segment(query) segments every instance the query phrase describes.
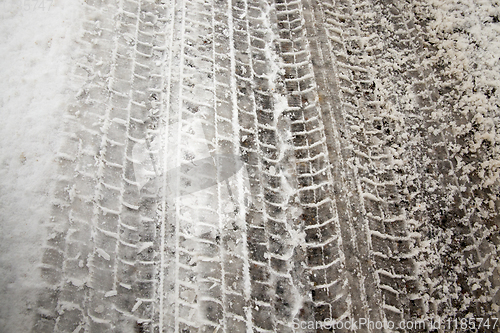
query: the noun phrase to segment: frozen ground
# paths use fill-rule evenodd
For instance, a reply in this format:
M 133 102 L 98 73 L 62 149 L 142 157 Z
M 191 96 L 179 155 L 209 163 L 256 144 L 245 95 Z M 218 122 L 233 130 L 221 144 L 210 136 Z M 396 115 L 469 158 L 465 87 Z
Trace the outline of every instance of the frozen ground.
M 0 18 L 0 289 L 0 332 L 245 332 L 291 332 L 296 322 L 370 318 L 375 321 L 499 318 L 500 312 L 499 230 L 500 118 L 500 3 L 496 1 L 446 1 L 224 0 L 210 1 L 154 0 L 24 1 L 2 0 Z M 499 327 L 482 327 L 483 332 L 497 332 Z

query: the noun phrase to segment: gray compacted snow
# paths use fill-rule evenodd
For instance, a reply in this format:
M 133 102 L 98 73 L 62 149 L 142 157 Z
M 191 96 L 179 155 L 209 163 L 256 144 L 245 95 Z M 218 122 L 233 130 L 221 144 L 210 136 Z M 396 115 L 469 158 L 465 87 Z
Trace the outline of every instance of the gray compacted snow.
M 0 332 L 482 332 L 500 332 L 499 200 L 500 148 L 500 1 L 418 0 L 161 0 L 3 1 L 0 26 L 0 75 Z

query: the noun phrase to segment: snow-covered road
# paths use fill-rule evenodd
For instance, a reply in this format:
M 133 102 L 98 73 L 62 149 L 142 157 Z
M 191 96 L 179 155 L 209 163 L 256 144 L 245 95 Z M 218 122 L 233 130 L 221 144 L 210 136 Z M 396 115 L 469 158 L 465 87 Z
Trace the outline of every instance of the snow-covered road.
M 0 332 L 272 332 L 317 331 L 299 323 L 369 319 L 377 323 L 500 317 L 500 199 L 500 29 L 498 1 L 421 0 L 417 1 L 341 0 L 22 0 L 0 0 L 0 285 Z M 496 332 L 499 328 L 483 327 L 483 332 Z

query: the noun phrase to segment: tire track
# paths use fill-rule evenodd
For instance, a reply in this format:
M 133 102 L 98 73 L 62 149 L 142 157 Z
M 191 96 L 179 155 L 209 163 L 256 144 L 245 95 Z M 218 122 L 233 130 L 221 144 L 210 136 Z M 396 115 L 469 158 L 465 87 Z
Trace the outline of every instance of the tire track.
M 343 270 L 345 263 L 345 256 L 342 250 L 337 205 L 331 198 L 332 175 L 329 165 L 325 131 L 324 120 L 319 108 L 318 86 L 312 64 L 317 65 L 316 60 L 311 54 L 307 37 L 310 33 L 304 25 L 304 10 L 300 1 L 276 2 L 279 33 L 280 55 L 283 61 L 284 75 L 284 86 L 288 107 L 284 114 L 290 119 L 290 129 L 296 165 L 298 196 L 302 211 L 301 222 L 305 234 L 306 250 L 306 260 L 312 299 L 313 318 L 318 322 L 334 319 L 342 320 L 350 316 L 350 306 L 351 298 L 343 292 L 345 277 Z
M 68 190 L 73 187 L 72 178 L 75 170 L 80 170 L 76 159 L 82 154 L 85 161 L 86 154 L 90 159 L 99 153 L 94 149 L 98 146 L 100 130 L 93 123 L 93 119 L 98 120 L 102 115 L 87 112 L 92 110 L 92 101 L 96 104 L 104 99 L 97 91 L 98 87 L 104 86 L 105 82 L 98 77 L 97 84 L 90 84 L 87 90 L 82 91 L 91 102 L 84 104 L 87 108 L 83 115 L 81 128 L 76 117 L 78 111 L 73 111 L 68 125 L 70 137 L 62 148 L 60 156 L 60 163 L 63 173 L 68 176 L 57 185 L 55 193 L 56 202 L 54 208 L 54 216 L 56 225 L 48 225 L 49 233 L 57 232 L 56 238 L 49 236 L 48 245 L 41 260 L 44 265 L 51 264 L 56 257 L 51 245 L 55 245 L 61 249 L 57 255 L 57 271 L 50 271 L 42 267 L 42 277 L 48 278 L 53 290 L 48 294 L 44 291 L 40 300 L 40 317 L 36 319 L 35 328 L 41 331 L 55 331 L 67 329 L 67 325 L 81 327 L 87 324 L 85 309 L 85 304 L 89 296 L 89 291 L 85 287 L 89 272 L 88 259 L 91 250 L 86 246 L 85 241 L 90 238 L 92 225 L 91 221 L 92 217 L 85 213 L 85 210 L 92 212 L 95 206 L 92 202 L 96 196 L 94 188 L 99 184 L 88 187 L 82 186 L 82 197 L 72 198 Z M 79 183 L 83 185 L 88 182 L 96 179 L 98 172 L 96 168 L 83 167 L 78 176 Z M 68 309 L 60 317 L 57 312 L 62 307 Z M 75 228 L 72 233 L 69 218 L 73 219 Z M 95 75 L 89 67 L 82 65 L 82 69 L 86 70 Z M 65 284 L 65 275 L 68 270 L 70 280 Z M 74 243 L 73 252 L 69 253 L 70 243 Z M 88 41 L 92 42 L 92 31 L 90 29 Z M 76 295 L 80 296 L 75 305 L 73 301 Z M 88 11 L 96 13 L 96 9 L 90 7 Z M 93 29 L 92 23 L 88 21 L 87 26 Z M 82 138 L 73 135 L 73 131 L 79 134 Z M 66 254 L 70 258 L 64 263 Z M 78 207 L 88 208 L 84 210 L 78 210 Z M 48 295 L 52 299 L 45 299 Z M 71 209 L 71 205 L 77 209 Z M 85 125 L 89 127 L 88 131 Z
M 399 153 L 397 144 L 405 134 L 399 128 L 396 115 L 381 102 L 379 94 L 380 89 L 376 90 L 375 75 L 371 73 L 376 66 L 377 60 L 384 51 L 380 46 L 377 28 L 378 20 L 372 18 L 375 12 L 370 2 L 353 2 L 351 9 L 356 17 L 355 30 L 349 33 L 346 52 L 347 57 L 353 65 L 364 66 L 371 66 L 366 72 L 353 75 L 354 83 L 350 88 L 355 97 L 355 103 L 362 111 L 353 115 L 356 119 L 351 126 L 356 132 L 352 139 L 355 143 L 359 179 L 359 196 L 363 198 L 364 214 L 367 218 L 368 236 L 375 268 L 378 287 L 382 298 L 383 318 L 396 322 L 410 318 L 410 302 L 406 295 L 418 293 L 418 283 L 416 277 L 414 238 L 411 231 L 397 181 L 399 176 L 401 162 L 398 157 Z
M 317 19 L 305 22 L 324 22 L 324 32 L 314 31 L 312 27 L 309 36 L 325 36 L 324 41 L 313 39 L 311 43 L 316 44 L 317 49 L 326 61 L 317 60 L 316 64 L 331 64 L 333 59 L 337 61 L 336 70 L 339 83 L 331 82 L 328 86 L 338 87 L 342 104 L 345 113 L 339 114 L 334 118 L 336 123 L 345 125 L 340 132 L 352 145 L 352 151 L 343 154 L 345 160 L 354 167 L 354 176 L 358 179 L 353 185 L 356 189 L 361 207 L 356 209 L 363 213 L 359 218 L 361 231 L 355 232 L 359 238 L 354 242 L 362 251 L 356 256 L 364 261 L 358 269 L 364 270 L 366 294 L 371 296 L 371 305 L 365 303 L 364 308 L 371 309 L 370 319 L 400 321 L 404 318 L 410 318 L 405 314 L 409 301 L 401 295 L 418 292 L 418 285 L 416 280 L 413 245 L 415 241 L 409 235 L 404 210 L 401 209 L 401 198 L 396 187 L 394 172 L 394 150 L 385 148 L 381 150 L 377 146 L 390 147 L 395 134 L 394 123 L 381 108 L 373 91 L 375 81 L 369 71 L 361 67 L 376 63 L 375 58 L 367 61 L 367 55 L 378 54 L 373 35 L 375 25 L 370 24 L 371 7 L 368 3 L 352 4 L 348 2 L 335 2 L 323 1 L 307 8 L 316 9 Z M 321 94 L 327 98 L 336 95 L 335 90 Z M 362 27 L 367 25 L 365 38 L 357 24 Z M 328 76 L 318 71 L 317 77 L 329 78 Z M 376 48 L 366 46 L 359 41 L 366 41 Z M 370 286 L 370 280 L 372 275 L 376 285 Z M 361 312 L 360 318 L 368 318 L 366 313 Z M 378 318 L 375 308 L 382 311 Z M 358 55 L 362 55 L 364 60 L 357 59 Z M 381 130 L 394 135 L 387 136 Z M 372 264 L 376 270 L 370 272 Z M 362 310 L 361 305 L 356 311 Z M 329 138 L 336 137 L 332 134 Z
M 64 229 L 66 249 L 58 255 L 62 269 L 58 278 L 62 280 L 50 304 L 41 296 L 40 301 L 42 317 L 35 322 L 35 330 L 57 331 L 104 330 L 144 328 L 152 319 L 150 298 L 154 283 L 154 216 L 156 197 L 155 186 L 147 183 L 139 186 L 134 178 L 134 169 L 139 162 L 134 159 L 134 147 L 141 147 L 152 154 L 144 145 L 152 140 L 147 127 L 155 127 L 154 119 L 151 123 L 146 104 L 150 103 L 146 93 L 149 89 L 147 80 L 152 74 L 148 63 L 152 55 L 154 28 L 156 17 L 148 1 L 137 2 L 123 1 L 116 7 L 97 2 L 88 7 L 88 14 L 83 41 L 88 43 L 87 48 L 94 50 L 88 64 L 82 63 L 77 66 L 75 74 L 87 82 L 79 97 L 80 101 L 70 111 L 69 132 L 74 133 L 61 149 L 63 158 L 75 160 L 74 164 L 63 165 L 62 173 L 69 175 L 64 186 L 58 185 L 57 192 L 66 197 L 64 219 L 57 228 Z M 104 57 L 107 48 L 113 55 L 109 60 Z M 52 254 L 49 248 L 45 252 L 43 262 Z M 46 310 L 55 311 L 47 318 Z M 112 37 L 117 32 L 121 39 Z M 56 242 L 64 243 L 61 236 Z

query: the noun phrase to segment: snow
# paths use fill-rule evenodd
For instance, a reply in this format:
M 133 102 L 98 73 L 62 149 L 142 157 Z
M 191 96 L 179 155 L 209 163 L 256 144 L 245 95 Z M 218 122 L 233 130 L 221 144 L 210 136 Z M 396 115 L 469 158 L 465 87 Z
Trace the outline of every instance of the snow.
M 449 191 L 451 201 L 453 193 L 466 191 L 468 184 L 475 194 L 490 193 L 482 198 L 476 197 L 468 204 L 476 209 L 485 221 L 498 217 L 498 191 L 500 184 L 500 154 L 499 135 L 500 115 L 499 111 L 500 59 L 500 26 L 498 20 L 500 13 L 500 1 L 482 1 L 434 0 L 421 5 L 420 9 L 429 20 L 429 41 L 437 47 L 437 53 L 430 58 L 427 66 L 442 66 L 442 76 L 438 84 L 445 89 L 451 88 L 449 93 L 439 96 L 438 106 L 445 105 L 450 100 L 454 102 L 452 110 L 441 109 L 433 115 L 434 119 L 452 119 L 431 130 L 436 135 L 448 131 L 458 138 L 466 138 L 461 141 L 448 143 L 448 150 L 457 162 L 455 172 L 460 173 L 460 186 Z M 445 261 L 449 247 L 455 240 L 455 234 L 449 230 L 435 230 L 433 238 L 427 243 L 434 255 L 425 256 L 424 262 L 431 270 L 439 265 L 441 260 Z M 473 301 L 483 301 L 482 295 L 478 300 L 471 294 L 460 291 L 459 287 L 437 280 L 428 284 L 443 289 L 442 301 L 449 302 L 460 295 L 464 308 Z M 498 274 L 498 256 L 493 252 L 489 275 Z M 470 279 L 469 284 L 472 291 L 480 289 L 481 285 Z M 461 259 L 460 269 L 473 265 L 468 261 Z M 498 225 L 493 225 L 488 233 L 498 232 Z M 476 236 L 474 247 L 482 242 L 482 238 Z M 427 251 L 422 242 L 420 251 L 423 255 Z M 470 224 L 471 234 L 478 228 Z M 474 181 L 477 176 L 480 181 Z M 471 250 L 466 247 L 463 251 Z M 484 275 L 483 279 L 488 280 Z
M 482 187 L 499 186 L 500 137 L 499 133 L 500 77 L 500 43 L 499 39 L 500 27 L 498 20 L 500 13 L 500 1 L 488 2 L 484 1 L 464 2 L 453 0 L 446 1 L 431 1 L 431 13 L 435 19 L 430 25 L 432 29 L 430 39 L 436 42 L 439 50 L 434 61 L 447 64 L 446 74 L 458 80 L 456 89 L 461 95 L 454 111 L 463 113 L 465 119 L 471 119 L 471 123 L 463 124 L 451 123 L 453 132 L 457 135 L 462 134 L 473 133 L 473 139 L 468 146 L 461 147 L 460 154 L 466 156 L 470 153 L 482 153 L 484 157 L 489 155 L 488 161 L 475 161 L 469 170 L 477 170 L 483 180 Z
M 97 247 L 96 251 L 101 257 L 107 261 L 111 260 L 110 259 L 110 255 L 102 249 L 98 248 Z
M 45 230 L 40 224 L 50 214 L 50 183 L 55 174 L 54 158 L 61 136 L 63 116 L 70 97 L 74 95 L 68 87 L 68 73 L 70 69 L 73 40 L 78 30 L 81 7 L 78 1 L 68 0 L 53 1 L 51 6 L 49 1 L 45 1 L 45 8 L 33 7 L 34 2 L 10 1 L 1 2 L 0 21 L 0 52 L 2 59 L 0 67 L 0 160 L 0 298 L 5 301 L 0 302 L 0 326 L 4 332 L 28 332 L 32 323 L 30 317 L 35 305 L 36 294 L 33 289 L 39 284 L 37 265 Z
M 38 287 L 41 283 L 37 269 L 45 236 L 43 222 L 49 219 L 51 204 L 51 189 L 58 173 L 55 158 L 64 130 L 64 116 L 79 88 L 70 73 L 78 55 L 78 39 L 83 11 L 83 0 L 36 1 L 41 6 L 33 7 L 34 2 L 6 0 L 0 3 L 0 73 L 3 79 L 0 83 L 0 200 L 0 298 L 9 302 L 0 302 L 0 327 L 7 332 L 22 332 L 30 330 L 35 307 Z M 458 101 L 452 110 L 431 110 L 429 133 L 438 136 L 447 131 L 457 136 L 470 134 L 464 145 L 448 141 L 447 148 L 457 162 L 455 169 L 466 177 L 475 171 L 481 180 L 477 187 L 492 189 L 491 200 L 476 198 L 474 203 L 485 215 L 498 209 L 497 197 L 500 173 L 499 97 L 500 91 L 500 48 L 499 1 L 476 1 L 468 3 L 457 0 L 431 0 L 417 3 L 429 21 L 429 39 L 438 51 L 423 63 L 429 68 L 443 67 L 442 74 L 450 77 L 453 85 L 452 93 L 461 96 L 439 96 L 439 104 L 446 98 Z M 182 201 L 182 216 L 186 221 L 199 220 L 198 224 L 187 222 L 179 229 L 188 236 L 200 236 L 205 230 L 207 217 L 199 216 L 190 207 L 202 205 L 212 208 L 225 217 L 220 229 L 229 229 L 231 220 L 236 219 L 243 227 L 242 235 L 231 243 L 230 250 L 248 257 L 245 241 L 247 237 L 242 210 L 245 195 L 250 202 L 248 176 L 238 166 L 218 191 L 195 184 L 182 196 L 168 199 Z M 139 139 L 133 148 L 134 169 L 139 189 L 170 167 L 168 174 L 178 172 L 183 160 L 194 162 L 213 156 L 211 136 L 204 132 L 202 115 L 195 115 L 184 126 L 179 112 L 179 119 L 168 126 L 164 146 L 175 145 L 184 139 L 179 130 L 189 128 L 189 149 L 181 151 L 174 161 L 166 161 L 162 170 L 155 170 L 152 152 L 160 149 L 156 141 L 148 145 Z M 289 216 L 295 221 L 303 212 L 300 206 L 291 203 L 298 193 L 289 180 L 292 169 L 283 167 L 286 154 L 294 148 L 287 142 L 291 139 L 290 124 L 283 116 L 288 107 L 288 99 L 276 90 L 274 96 L 274 127 L 278 128 L 281 164 L 269 167 L 268 174 L 281 177 L 282 192 L 291 205 Z M 371 234 L 383 239 L 420 239 L 419 248 L 408 253 L 406 257 L 421 255 L 419 269 L 423 271 L 439 262 L 453 239 L 452 231 L 438 230 L 432 240 L 417 232 L 410 232 L 408 238 L 389 236 L 373 230 Z M 403 105 L 398 112 L 381 90 L 381 98 L 387 102 L 387 111 L 382 117 L 396 121 L 396 130 L 403 140 L 413 140 L 404 130 L 405 115 L 399 112 L 410 108 L 415 95 L 410 91 L 399 100 Z M 287 224 L 288 251 L 276 258 L 290 258 L 294 250 L 306 245 L 304 231 Z M 372 156 L 357 150 L 357 155 L 377 162 L 387 158 L 394 167 L 404 166 L 400 151 L 391 147 L 383 154 Z M 281 72 L 278 58 L 267 43 L 265 53 L 273 64 L 268 76 L 273 88 Z M 231 78 L 230 93 L 234 108 L 237 104 L 235 69 L 235 48 L 232 44 L 230 57 Z M 448 298 L 456 297 L 457 288 L 428 278 L 429 290 L 441 288 Z M 400 70 L 408 57 L 395 53 L 395 62 L 382 64 Z M 294 314 L 307 299 L 295 287 L 291 292 L 295 295 Z M 212 203 L 209 196 L 215 191 L 228 203 L 220 207 Z M 245 296 L 250 298 L 250 276 L 245 262 Z M 367 200 L 382 202 L 383 197 L 362 191 L 361 196 Z M 236 133 L 238 126 L 237 112 L 233 112 L 229 134 Z M 416 202 L 411 212 L 426 211 L 430 203 Z M 371 135 L 376 133 L 357 125 L 350 125 L 352 131 Z M 233 44 L 233 23 L 231 19 L 224 33 Z M 428 179 L 426 192 L 437 192 L 439 184 Z M 196 102 L 202 104 L 208 92 L 201 90 L 195 94 Z M 465 186 L 449 186 L 449 194 L 467 190 Z M 393 83 L 376 78 L 376 85 L 394 88 Z M 136 250 L 142 252 L 152 247 L 153 243 L 143 242 Z M 111 260 L 110 254 L 98 247 L 97 253 L 106 260 Z M 411 230 L 417 230 L 422 221 L 410 220 Z M 385 309 L 398 313 L 399 309 L 385 303 Z M 118 291 L 110 289 L 104 297 L 114 297 Z M 367 71 L 364 67 L 343 65 L 358 71 Z M 144 301 L 138 300 L 131 312 L 137 311 Z M 395 28 L 383 18 L 381 23 L 389 29 Z M 229 191 L 236 194 L 238 201 L 231 202 Z M 378 270 L 380 274 L 397 277 L 389 271 Z M 472 283 L 472 290 L 480 290 L 481 283 Z M 381 185 L 364 177 L 363 181 L 375 186 Z M 439 78 L 437 84 L 444 88 L 447 82 Z M 467 158 L 470 153 L 477 153 L 477 159 Z M 373 143 L 384 143 L 373 135 Z M 104 308 L 100 305 L 94 311 L 103 312 Z M 277 40 L 279 36 L 271 35 L 268 39 Z M 121 283 L 124 288 L 131 289 L 130 285 Z M 360 45 L 370 42 L 366 37 Z M 139 207 L 124 203 L 135 210 Z M 498 265 L 493 257 L 491 266 Z M 346 81 L 350 78 L 339 72 Z M 84 284 L 75 280 L 74 285 Z M 265 31 L 273 31 L 269 25 Z M 472 300 L 464 297 L 467 304 Z

